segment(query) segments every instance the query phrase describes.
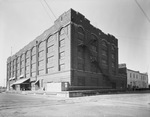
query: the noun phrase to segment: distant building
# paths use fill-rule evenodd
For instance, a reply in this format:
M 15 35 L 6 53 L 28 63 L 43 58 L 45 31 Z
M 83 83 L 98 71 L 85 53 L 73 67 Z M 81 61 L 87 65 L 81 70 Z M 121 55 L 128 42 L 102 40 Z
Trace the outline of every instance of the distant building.
M 89 20 L 85 18 L 82 14 L 71 9 L 70 10 L 61 15 L 55 22 L 53 26 L 46 31 L 15 54 L 7 59 L 7 87 L 16 90 L 36 90 L 57 91 L 66 90 L 87 89 L 110 88 L 126 88 L 126 78 L 122 75 L 118 74 L 118 41 L 113 35 L 103 33 L 101 30 L 91 25 Z
M 119 65 L 119 69 L 120 73 L 122 70 L 124 74 L 125 72 L 127 75 L 127 88 L 136 88 L 137 89 L 148 88 L 148 74 L 146 73 L 141 73 L 138 71 L 136 71 L 129 69 L 126 68 L 126 64 L 121 64 Z

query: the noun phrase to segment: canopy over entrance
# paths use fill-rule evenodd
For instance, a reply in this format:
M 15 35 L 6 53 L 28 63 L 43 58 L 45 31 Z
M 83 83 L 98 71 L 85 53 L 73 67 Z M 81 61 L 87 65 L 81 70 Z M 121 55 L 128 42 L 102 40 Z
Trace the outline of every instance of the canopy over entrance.
M 14 83 L 12 85 L 22 84 L 26 84 L 24 82 L 28 80 L 30 78 L 24 78 L 26 79 L 22 79 L 18 80 Z

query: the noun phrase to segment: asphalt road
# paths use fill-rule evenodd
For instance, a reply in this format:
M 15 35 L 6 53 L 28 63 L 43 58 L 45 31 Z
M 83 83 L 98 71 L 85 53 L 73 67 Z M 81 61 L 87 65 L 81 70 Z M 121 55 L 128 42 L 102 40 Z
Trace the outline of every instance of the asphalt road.
M 65 98 L 67 99 L 61 98 L 54 98 L 45 96 L 33 95 L 9 94 L 11 93 L 0 93 L 0 117 L 150 117 L 150 93 L 134 94 L 126 94 L 104 95 L 94 96 L 75 98 Z

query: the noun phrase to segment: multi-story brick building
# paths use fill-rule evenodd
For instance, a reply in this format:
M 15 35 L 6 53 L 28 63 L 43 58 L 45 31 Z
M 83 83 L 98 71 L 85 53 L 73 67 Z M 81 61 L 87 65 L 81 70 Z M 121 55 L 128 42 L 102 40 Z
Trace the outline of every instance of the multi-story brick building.
M 127 88 L 132 89 L 137 89 L 148 88 L 148 74 L 146 73 L 141 73 L 138 71 L 133 70 L 129 69 L 126 68 L 126 64 L 120 64 L 119 67 L 119 72 L 126 73 L 127 75 Z
M 50 90 L 54 88 L 63 87 L 63 89 L 60 90 L 86 89 L 105 88 L 121 88 L 126 87 L 126 77 L 122 76 L 118 74 L 118 41 L 113 35 L 103 33 L 101 30 L 91 25 L 89 20 L 85 18 L 82 14 L 71 9 L 70 10 L 61 15 L 54 23 L 54 25 L 23 48 L 14 55 L 8 58 L 7 63 L 7 86 L 19 90 L 30 89 L 28 90 L 41 89 Z

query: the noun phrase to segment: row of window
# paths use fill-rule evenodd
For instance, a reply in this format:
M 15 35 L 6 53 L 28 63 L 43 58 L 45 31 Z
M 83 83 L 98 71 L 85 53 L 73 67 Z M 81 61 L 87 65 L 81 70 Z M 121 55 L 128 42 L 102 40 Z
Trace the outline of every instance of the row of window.
M 65 68 L 65 60 L 64 62 L 65 56 L 65 50 L 64 45 L 65 47 L 65 42 L 66 38 L 65 40 L 66 36 L 65 33 L 65 29 L 62 29 L 62 30 L 59 37 L 59 71 L 63 71 Z
M 138 79 L 138 77 L 139 79 L 138 74 L 130 73 L 130 78 L 134 78 Z M 146 77 L 142 75 L 139 76 L 141 76 L 141 80 L 146 80 Z
M 50 36 L 47 40 L 46 46 L 47 60 L 46 58 L 47 63 L 47 67 L 46 69 L 47 73 L 49 73 L 53 71 L 54 67 L 53 63 L 54 55 L 53 50 L 54 52 L 54 38 L 55 34 L 54 36 Z M 38 73 L 39 75 L 43 74 L 44 68 L 44 62 L 43 64 L 44 58 L 44 42 L 41 42 L 38 46 Z M 66 35 L 63 35 L 68 32 L 68 28 L 67 27 L 65 28 L 60 31 L 59 42 L 59 60 L 61 60 L 65 58 L 65 51 L 62 51 L 61 48 L 63 48 L 65 45 L 65 39 Z M 19 69 L 23 69 L 25 64 L 27 67 L 30 63 L 29 62 L 30 52 L 28 51 L 27 50 L 26 54 L 24 54 L 20 56 L 20 61 L 18 56 L 17 60 L 16 58 L 17 64 L 17 76 L 19 76 Z M 36 64 L 36 47 L 33 47 L 31 51 L 31 71 L 36 71 L 35 62 Z M 15 66 L 15 62 L 13 61 L 9 66 L 9 63 L 7 67 L 8 75 L 9 77 L 13 75 L 14 77 L 14 74 L 10 74 L 12 73 L 9 71 L 16 69 L 14 66 Z M 59 66 L 59 71 L 64 70 L 65 63 L 60 62 L 61 64 Z M 24 72 L 21 72 L 24 70 L 20 70 L 20 74 Z M 13 67 L 8 67 L 11 65 Z M 33 75 L 35 74 L 34 72 Z

